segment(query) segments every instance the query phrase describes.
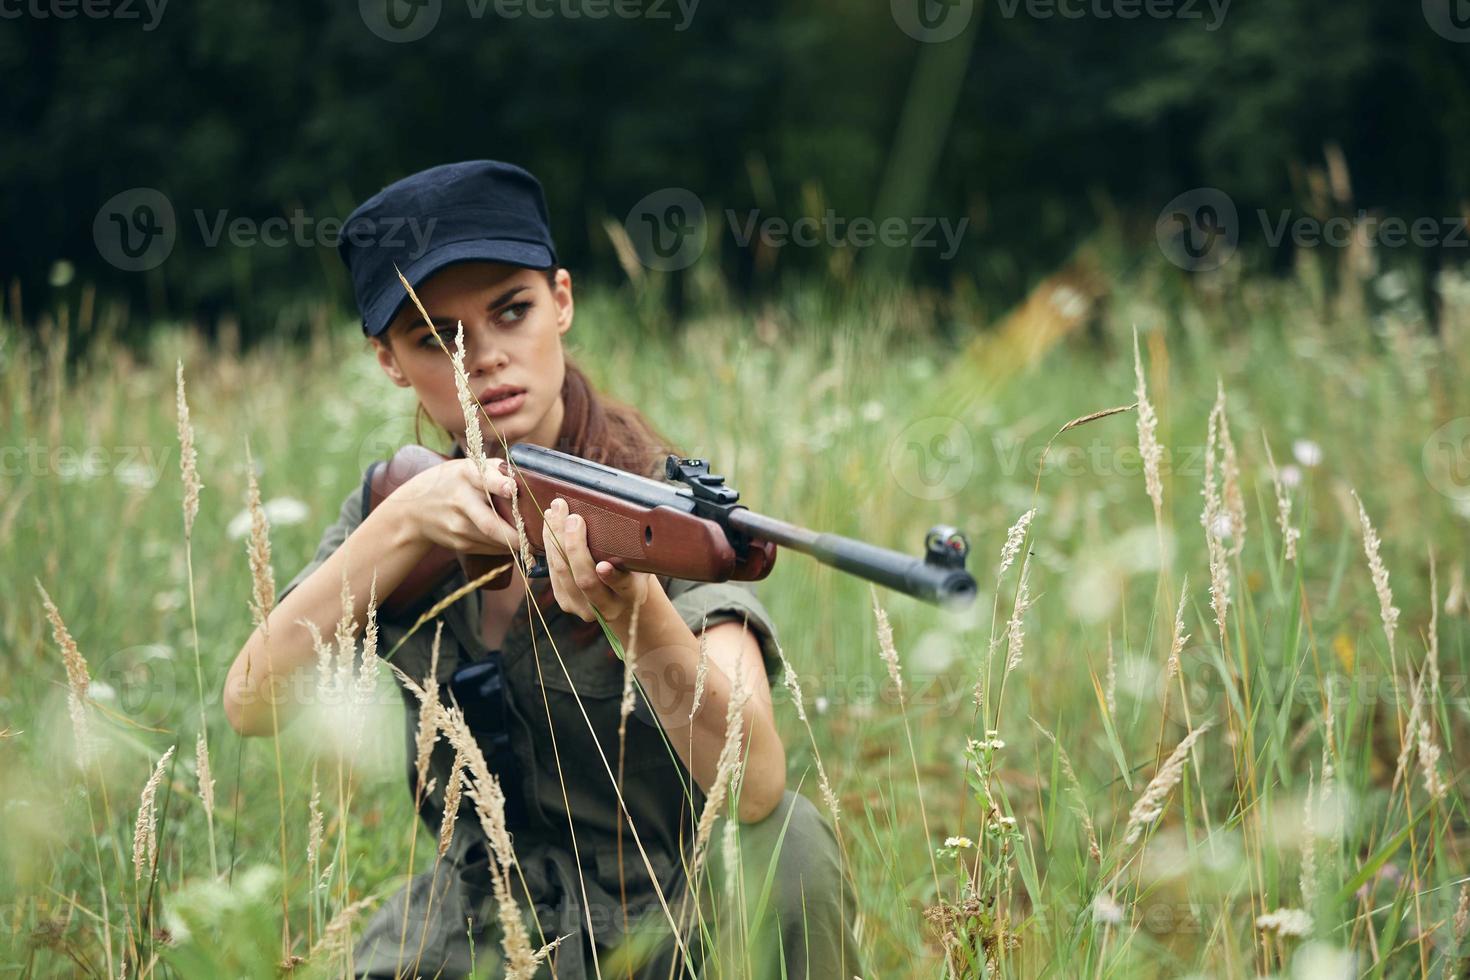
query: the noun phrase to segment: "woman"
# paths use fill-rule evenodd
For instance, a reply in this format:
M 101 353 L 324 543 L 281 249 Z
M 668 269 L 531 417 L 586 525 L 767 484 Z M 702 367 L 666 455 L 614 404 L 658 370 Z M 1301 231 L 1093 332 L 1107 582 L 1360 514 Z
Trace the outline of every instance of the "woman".
M 751 589 L 735 583 L 695 583 L 622 570 L 592 560 L 583 523 L 558 499 L 547 506 L 547 527 L 565 546 L 549 550 L 550 583 L 517 575 L 503 592 L 474 591 L 445 608 L 437 683 L 497 665 L 505 693 L 478 706 L 502 737 L 475 732 L 502 783 L 519 871 L 514 887 L 535 946 L 563 936 L 541 975 L 670 977 L 692 968 L 711 976 L 852 977 L 860 968 L 849 922 L 856 911 L 831 828 L 806 798 L 786 788 L 785 754 L 774 723 L 769 685 L 779 668 L 774 625 Z M 237 654 L 223 696 L 230 723 L 242 734 L 273 734 L 292 706 L 265 698 L 315 659 L 305 619 L 327 633 L 340 614 L 342 577 L 347 576 L 361 624 L 373 575 L 380 596 L 388 595 L 433 547 L 511 558 L 519 540 L 485 496 L 510 494 L 510 480 L 495 468 L 485 484 L 464 454 L 464 423 L 451 364 L 398 281 L 395 266 L 411 282 L 442 337 L 462 322 L 469 384 L 504 443 L 530 442 L 651 476 L 669 448 L 636 410 L 601 397 L 562 351 L 574 315 L 571 274 L 558 267 L 541 187 L 528 172 L 501 162 L 477 161 L 434 167 L 391 185 L 359 207 L 345 223 L 340 251 L 351 273 L 365 332 L 388 379 L 416 393 L 421 411 L 455 440 L 455 458 L 415 478 L 366 514 L 360 490 L 350 492 L 312 559 L 283 589 L 267 622 L 269 651 L 259 628 Z M 354 951 L 354 970 L 365 977 L 496 975 L 501 949 L 485 836 L 466 805 L 457 820 L 443 868 L 417 875 L 371 919 Z M 748 906 L 725 915 L 709 888 L 690 896 L 686 871 L 696 824 L 715 777 L 736 677 L 751 694 L 743 710 L 742 770 L 735 831 Z M 453 757 L 441 741 L 422 777 L 410 761 L 409 787 L 431 834 L 438 834 Z M 635 669 L 642 695 L 619 746 L 623 670 L 593 613 L 594 608 L 627 648 L 638 606 Z M 410 635 L 393 659 L 413 679 L 430 674 L 432 629 Z M 703 939 L 740 934 L 740 961 L 717 975 Z M 391 649 L 410 629 L 407 618 L 380 622 L 382 649 Z M 413 760 L 418 702 L 405 692 L 409 757 Z M 466 584 L 458 570 L 428 598 L 434 603 Z M 716 827 L 710 863 L 724 877 L 722 831 Z M 702 639 L 709 659 L 705 678 L 695 685 Z M 487 433 L 487 455 L 501 456 L 500 440 Z

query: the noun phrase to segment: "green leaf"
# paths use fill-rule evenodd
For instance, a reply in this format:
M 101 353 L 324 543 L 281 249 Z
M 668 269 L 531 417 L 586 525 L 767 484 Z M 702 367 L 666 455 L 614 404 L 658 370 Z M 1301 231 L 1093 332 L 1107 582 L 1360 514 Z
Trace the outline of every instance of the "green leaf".
M 1373 855 L 1370 859 L 1339 891 L 1334 899 L 1334 904 L 1344 904 L 1352 898 L 1355 892 L 1373 876 L 1402 846 L 1419 820 L 1429 811 L 1425 809 L 1420 811 L 1413 820 Z

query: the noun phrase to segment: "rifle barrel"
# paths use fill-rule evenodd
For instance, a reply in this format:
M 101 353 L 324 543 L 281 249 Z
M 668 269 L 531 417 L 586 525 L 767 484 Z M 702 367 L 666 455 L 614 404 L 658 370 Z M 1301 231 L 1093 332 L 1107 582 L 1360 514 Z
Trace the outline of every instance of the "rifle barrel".
M 804 553 L 827 565 L 914 597 L 950 608 L 960 608 L 973 602 L 977 589 L 974 579 L 962 568 L 944 567 L 904 554 L 840 535 L 815 531 L 755 512 L 742 506 L 731 509 L 728 518 L 729 525 L 740 532 Z
M 976 596 L 976 583 L 961 564 L 931 562 L 836 534 L 817 532 L 736 505 L 716 508 L 724 525 L 745 535 L 799 551 L 840 570 L 905 594 L 949 608 L 968 606 Z M 677 487 L 671 482 L 662 482 L 526 442 L 510 446 L 511 463 L 553 478 L 606 493 L 650 508 L 665 506 L 687 513 L 710 517 L 688 487 Z M 722 478 L 713 477 L 711 484 L 722 484 Z

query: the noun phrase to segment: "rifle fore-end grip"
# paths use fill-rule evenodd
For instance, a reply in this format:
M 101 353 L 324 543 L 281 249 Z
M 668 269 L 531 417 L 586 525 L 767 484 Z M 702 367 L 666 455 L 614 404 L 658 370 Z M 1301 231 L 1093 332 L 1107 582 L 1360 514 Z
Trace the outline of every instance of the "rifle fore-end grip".
M 594 561 L 606 560 L 623 569 L 695 581 L 757 580 L 766 576 L 775 562 L 776 546 L 768 541 L 752 541 L 742 560 L 718 523 L 668 507 L 649 507 L 522 468 L 517 470 L 519 485 L 517 504 L 528 541 L 536 554 L 545 554 L 545 523 L 541 513 L 559 496 L 585 521 L 587 542 Z M 427 598 L 453 571 L 457 561 L 470 582 L 507 560 L 501 555 L 458 554 L 436 545 L 380 605 L 385 614 L 398 617 L 420 612 Z M 449 459 L 423 446 L 411 445 L 400 449 L 391 460 L 373 466 L 364 489 L 364 514 L 417 475 Z M 490 499 L 500 517 L 513 527 L 517 524 L 510 500 L 495 495 Z M 482 589 L 505 589 L 515 571 L 493 577 Z
M 542 513 L 557 496 L 567 501 L 569 512 L 580 516 L 585 523 L 588 546 L 594 561 L 606 560 L 623 569 L 695 581 L 715 582 L 733 579 L 752 580 L 766 576 L 775 560 L 775 546 L 767 542 L 754 542 L 742 561 L 722 528 L 713 521 L 667 507 L 650 507 L 521 468 L 519 474 L 521 488 L 518 503 L 527 537 L 537 554 L 548 550 Z M 493 502 L 503 519 L 513 524 L 510 502 L 497 496 Z

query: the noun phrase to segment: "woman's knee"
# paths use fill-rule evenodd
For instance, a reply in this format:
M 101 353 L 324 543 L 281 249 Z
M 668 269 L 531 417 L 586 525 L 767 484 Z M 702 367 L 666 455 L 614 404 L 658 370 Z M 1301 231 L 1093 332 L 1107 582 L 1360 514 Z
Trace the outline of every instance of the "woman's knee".
M 843 884 L 841 854 L 831 825 L 811 800 L 788 789 L 778 805 L 764 820 L 742 825 L 740 829 L 741 860 L 747 876 L 754 875 L 759 882 L 771 873 L 771 900 L 781 918 L 810 916 L 827 906 L 835 907 Z
M 442 871 L 436 876 L 426 873 L 416 875 L 371 917 L 355 945 L 353 956 L 355 977 L 372 979 L 434 974 L 445 958 L 448 938 L 442 909 L 446 902 L 450 876 Z

